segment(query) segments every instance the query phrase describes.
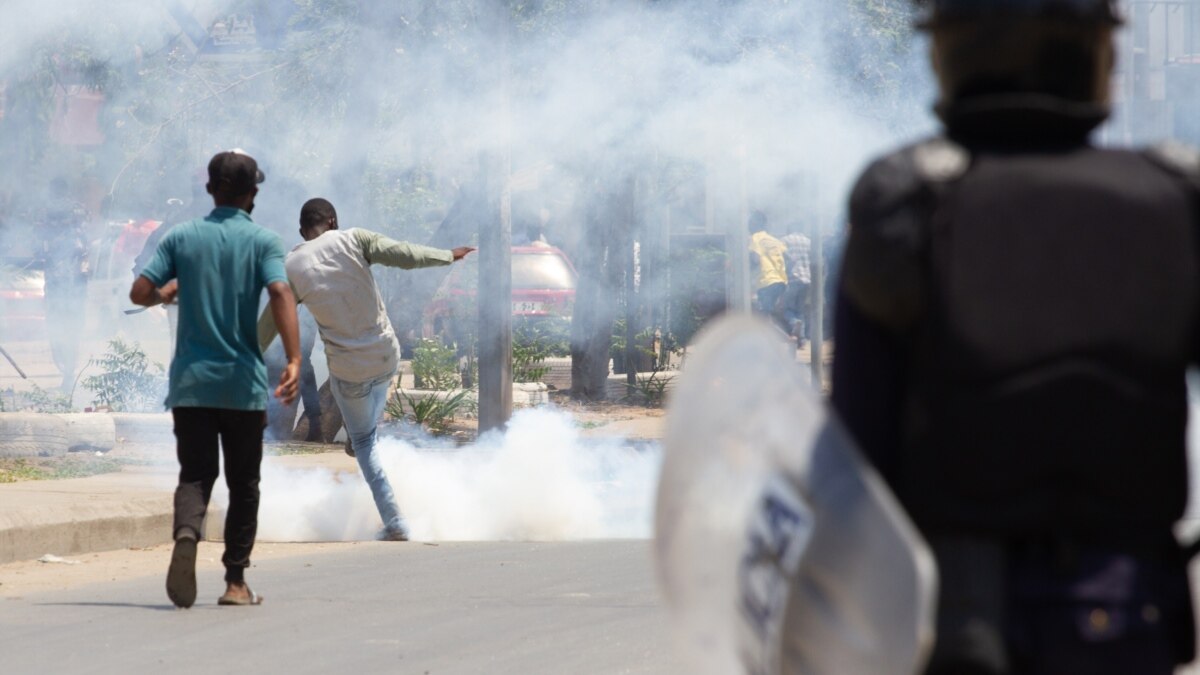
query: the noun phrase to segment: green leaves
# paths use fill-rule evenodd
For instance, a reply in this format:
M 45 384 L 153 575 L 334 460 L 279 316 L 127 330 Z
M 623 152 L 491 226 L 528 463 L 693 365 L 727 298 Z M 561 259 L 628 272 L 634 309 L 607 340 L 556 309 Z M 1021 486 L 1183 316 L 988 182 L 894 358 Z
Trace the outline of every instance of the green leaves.
M 448 430 L 449 424 L 459 412 L 466 412 L 473 402 L 469 397 L 470 390 L 461 390 L 455 393 L 439 394 L 435 393 L 422 396 L 412 395 L 397 388 L 385 407 L 385 414 L 392 419 L 407 420 L 425 427 L 433 434 L 445 434 Z
M 455 349 L 444 345 L 438 339 L 422 339 L 414 349 L 412 364 L 414 377 L 417 388 L 441 391 L 455 389 L 461 386 L 461 377 L 458 370 L 458 357 Z
M 108 351 L 101 357 L 89 363 L 103 370 L 100 374 L 87 377 L 82 382 L 84 388 L 95 393 L 95 404 L 121 412 L 150 412 L 161 411 L 167 386 L 163 365 L 151 362 L 137 343 L 130 345 L 118 337 L 109 341 Z

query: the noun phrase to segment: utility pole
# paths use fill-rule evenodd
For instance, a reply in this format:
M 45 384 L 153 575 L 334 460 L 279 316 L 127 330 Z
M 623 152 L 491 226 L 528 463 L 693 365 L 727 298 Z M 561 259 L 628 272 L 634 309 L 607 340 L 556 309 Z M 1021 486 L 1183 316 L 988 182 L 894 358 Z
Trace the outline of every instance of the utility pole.
M 750 314 L 752 307 L 752 283 L 749 260 L 749 234 L 747 228 L 750 210 L 746 172 L 747 150 L 743 144 L 737 147 L 739 187 L 738 210 L 738 218 L 736 222 L 727 222 L 726 240 L 730 275 L 727 304 L 731 313 Z
M 822 218 L 818 216 L 813 219 L 811 243 L 810 249 L 811 281 L 810 294 L 812 311 L 811 311 L 809 332 L 810 340 L 811 379 L 813 387 L 817 392 L 823 392 L 825 380 L 824 359 L 824 322 L 825 308 L 824 304 L 825 290 L 824 268 L 825 264 L 822 245 L 823 233 Z
M 512 415 L 512 368 L 511 233 L 511 194 L 508 187 L 509 159 L 506 152 L 499 155 L 485 153 L 481 160 L 481 181 L 485 190 L 486 216 L 480 220 L 479 239 L 479 270 L 477 291 L 479 351 L 479 404 L 478 419 L 480 432 L 503 427 Z
M 624 272 L 625 318 L 625 345 L 626 383 L 632 389 L 636 385 L 642 353 L 636 340 L 639 332 L 639 295 L 635 280 L 637 261 L 635 253 L 637 207 L 636 202 L 636 179 L 630 175 L 624 182 L 619 213 L 621 233 L 620 238 L 621 262 Z
M 496 61 L 500 86 L 499 126 L 504 137 L 497 140 L 498 151 L 484 152 L 480 159 L 480 183 L 484 191 L 485 215 L 479 222 L 479 270 L 477 291 L 479 351 L 479 395 L 478 426 L 480 432 L 505 427 L 512 414 L 512 321 L 511 230 L 511 128 L 510 107 L 509 36 L 511 23 L 506 4 L 499 4 L 492 15 L 498 27 L 500 44 Z
M 808 213 L 810 225 L 810 271 L 811 283 L 809 294 L 811 311 L 807 321 L 809 325 L 811 382 L 814 389 L 818 392 L 823 392 L 825 381 L 824 356 L 825 278 L 825 266 L 823 238 L 825 232 L 823 210 L 818 207 L 819 194 L 818 175 L 806 172 L 801 178 L 799 189 L 802 199 L 799 205 L 800 213 Z

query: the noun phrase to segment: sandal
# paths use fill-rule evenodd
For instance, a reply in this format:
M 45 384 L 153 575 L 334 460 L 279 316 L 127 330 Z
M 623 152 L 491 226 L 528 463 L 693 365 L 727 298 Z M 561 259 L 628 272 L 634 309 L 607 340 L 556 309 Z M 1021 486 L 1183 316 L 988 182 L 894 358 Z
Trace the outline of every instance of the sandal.
M 250 606 L 261 605 L 264 599 L 247 586 L 247 590 L 249 594 L 248 598 L 240 595 L 236 596 L 231 595 L 228 591 L 218 599 L 218 605 L 235 606 Z
M 195 572 L 197 553 L 197 542 L 195 538 L 187 537 L 180 537 L 175 543 L 168 572 L 166 583 L 166 588 L 168 596 L 175 606 L 181 608 L 189 608 L 194 604 L 197 593 L 196 577 Z

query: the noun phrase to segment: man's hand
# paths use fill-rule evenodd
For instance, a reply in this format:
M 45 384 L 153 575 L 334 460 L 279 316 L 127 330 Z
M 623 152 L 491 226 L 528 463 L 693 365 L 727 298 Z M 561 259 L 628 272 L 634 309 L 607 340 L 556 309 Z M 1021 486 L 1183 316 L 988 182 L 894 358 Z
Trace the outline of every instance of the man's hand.
M 286 405 L 290 405 L 297 395 L 301 357 L 299 345 L 299 334 L 295 298 L 288 282 L 276 281 L 269 284 L 267 289 L 270 300 L 270 310 L 275 324 L 278 328 L 288 362 L 281 376 L 275 395 Z
M 469 254 L 477 250 L 476 247 L 463 246 L 452 249 L 453 257 L 453 261 L 458 261 L 464 258 Z
M 178 291 L 178 285 L 177 280 L 173 279 L 158 290 L 162 304 L 173 304 L 176 298 Z
M 130 300 L 135 304 L 145 307 L 151 307 L 163 302 L 173 301 L 177 293 L 177 282 L 173 279 L 166 284 L 162 289 L 157 288 L 147 277 L 139 275 L 135 280 L 130 292 Z
M 279 385 L 275 390 L 275 396 L 285 405 L 290 405 L 295 399 L 297 395 L 298 389 L 300 369 L 300 359 L 293 359 L 288 362 L 281 374 Z

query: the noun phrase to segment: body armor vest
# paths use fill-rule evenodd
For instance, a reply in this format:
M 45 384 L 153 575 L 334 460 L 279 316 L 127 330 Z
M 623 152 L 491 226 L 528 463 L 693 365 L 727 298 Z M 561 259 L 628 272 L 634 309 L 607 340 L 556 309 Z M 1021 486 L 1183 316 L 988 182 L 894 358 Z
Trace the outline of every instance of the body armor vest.
M 923 531 L 1075 540 L 1153 546 L 1182 515 L 1187 498 L 1185 369 L 1196 361 L 1200 330 L 1200 164 L 1191 152 L 1171 147 L 1138 153 L 1080 146 L 1020 152 L 969 152 L 942 139 L 903 150 L 869 170 L 852 199 L 855 244 L 845 263 L 847 297 L 869 316 L 900 336 L 908 350 L 908 373 L 899 463 L 890 479 L 899 497 Z

